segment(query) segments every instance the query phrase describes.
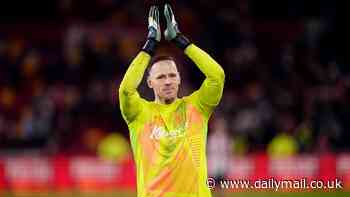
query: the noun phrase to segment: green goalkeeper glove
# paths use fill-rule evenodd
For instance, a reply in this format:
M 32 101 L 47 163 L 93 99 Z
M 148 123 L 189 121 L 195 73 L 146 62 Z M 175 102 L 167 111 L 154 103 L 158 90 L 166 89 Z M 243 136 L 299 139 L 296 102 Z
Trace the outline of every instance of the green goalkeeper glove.
M 159 16 L 159 12 L 158 7 L 153 5 L 150 8 L 148 19 L 148 31 L 147 40 L 144 46 L 143 46 L 142 50 L 150 54 L 151 55 L 153 55 L 155 50 L 156 46 L 161 39 L 161 33 Z
M 164 7 L 164 14 L 166 19 L 167 27 L 164 32 L 164 35 L 166 40 L 174 42 L 178 47 L 184 50 L 189 44 L 190 46 L 190 41 L 179 31 L 177 22 L 176 22 L 174 14 L 170 5 L 169 4 L 165 4 Z

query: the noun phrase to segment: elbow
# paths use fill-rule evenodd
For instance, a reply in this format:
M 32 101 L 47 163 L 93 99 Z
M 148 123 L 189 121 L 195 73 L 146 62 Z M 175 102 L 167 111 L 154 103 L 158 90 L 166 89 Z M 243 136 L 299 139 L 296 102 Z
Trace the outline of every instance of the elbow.
M 124 93 L 124 91 L 122 87 L 119 87 L 118 92 L 116 93 L 119 100 L 119 101 L 122 100 Z
M 222 83 L 224 83 L 225 79 L 225 74 L 224 70 L 220 67 L 217 77 L 217 80 Z
M 119 89 L 119 98 L 124 97 L 129 97 L 127 96 L 131 95 L 130 91 L 126 90 L 128 89 L 122 88 L 124 89 Z
M 224 82 L 225 80 L 225 74 L 224 70 L 219 64 L 215 62 L 215 69 L 216 67 L 215 71 L 216 69 L 215 74 L 216 72 L 215 77 L 218 82 Z
M 221 67 L 216 73 L 215 75 L 210 76 L 206 78 L 207 83 L 211 85 L 209 86 L 215 86 L 219 87 L 224 85 L 225 81 L 225 73 L 223 69 Z
M 119 93 L 119 97 L 122 96 L 126 96 L 130 93 L 127 92 L 129 92 L 127 88 L 123 85 L 120 85 L 118 92 Z
M 130 88 L 122 84 L 119 88 L 118 94 L 119 92 L 119 97 L 124 96 L 132 96 L 136 91 L 136 89 L 132 88 Z
M 219 66 L 217 70 L 216 70 L 214 75 L 207 76 L 207 80 L 212 84 L 224 84 L 225 80 L 225 74 L 224 70 L 220 67 Z
M 118 91 L 119 95 L 120 95 L 124 94 L 125 90 L 125 88 L 121 85 L 120 84 Z
M 225 80 L 225 73 L 223 69 L 221 67 L 220 71 L 221 69 L 219 76 L 220 74 L 220 78 L 223 83 Z

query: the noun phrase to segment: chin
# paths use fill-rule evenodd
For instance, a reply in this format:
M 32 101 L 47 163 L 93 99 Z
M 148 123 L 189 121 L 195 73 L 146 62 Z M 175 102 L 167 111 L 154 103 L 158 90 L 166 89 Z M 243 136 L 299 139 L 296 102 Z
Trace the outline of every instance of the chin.
M 175 99 L 175 96 L 165 96 L 164 98 L 167 100 L 171 100 Z
M 176 96 L 165 96 L 164 98 L 166 99 L 163 99 L 171 103 L 172 102 L 176 99 Z

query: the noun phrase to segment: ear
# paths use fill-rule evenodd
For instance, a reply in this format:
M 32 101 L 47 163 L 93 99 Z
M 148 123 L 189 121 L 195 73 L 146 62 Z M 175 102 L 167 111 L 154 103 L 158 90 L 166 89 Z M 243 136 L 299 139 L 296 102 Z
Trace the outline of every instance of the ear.
M 147 83 L 148 87 L 152 89 L 153 88 L 151 79 L 150 78 L 149 76 L 147 79 Z

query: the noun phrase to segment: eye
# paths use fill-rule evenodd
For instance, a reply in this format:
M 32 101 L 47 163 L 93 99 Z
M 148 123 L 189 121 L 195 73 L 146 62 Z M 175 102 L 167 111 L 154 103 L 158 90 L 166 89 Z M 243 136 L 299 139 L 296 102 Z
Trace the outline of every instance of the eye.
M 177 76 L 175 73 L 171 73 L 172 74 L 168 74 L 170 75 L 168 76 L 173 78 Z
M 165 75 L 160 75 L 155 78 L 157 79 L 164 79 L 165 77 Z

